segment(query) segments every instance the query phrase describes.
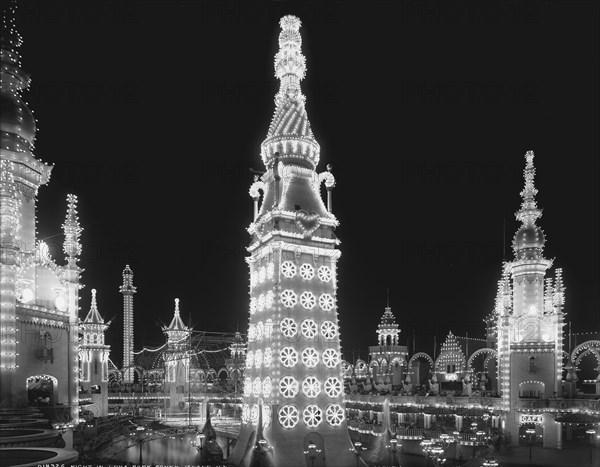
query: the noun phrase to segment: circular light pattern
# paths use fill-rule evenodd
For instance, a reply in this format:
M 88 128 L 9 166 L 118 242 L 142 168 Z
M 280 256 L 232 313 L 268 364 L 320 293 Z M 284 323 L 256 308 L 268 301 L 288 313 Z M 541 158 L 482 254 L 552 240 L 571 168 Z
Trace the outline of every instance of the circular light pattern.
M 281 300 L 285 307 L 291 308 L 296 305 L 297 301 L 297 298 L 296 293 L 289 289 L 285 289 L 281 294 Z
M 55 302 L 55 307 L 60 311 L 66 311 L 68 308 L 68 302 L 64 295 L 60 295 L 56 297 Z
M 265 368 L 269 368 L 271 366 L 272 362 L 272 348 L 268 347 L 264 350 L 263 359 L 263 365 Z
M 250 396 L 252 392 L 252 381 L 250 377 L 246 377 L 244 381 L 244 388 L 243 393 L 244 391 L 244 397 L 250 397 Z
M 300 302 L 302 306 L 306 309 L 312 309 L 316 304 L 316 299 L 313 293 L 309 291 L 306 291 L 301 294 L 300 298 Z
M 280 323 L 280 329 L 283 336 L 288 339 L 291 339 L 295 337 L 298 331 L 298 326 L 295 320 L 288 317 L 283 319 Z
M 248 351 L 246 357 L 245 366 L 246 364 L 246 369 L 251 369 L 254 364 L 254 355 L 253 351 Z
M 278 416 L 279 423 L 285 428 L 293 428 L 298 424 L 299 420 L 299 410 L 295 406 L 291 405 L 284 405 L 279 409 Z
M 322 322 L 320 327 L 321 331 L 321 334 L 325 340 L 330 340 L 334 339 L 337 335 L 337 328 L 335 324 L 331 321 L 326 321 Z
M 265 281 L 266 275 L 266 268 L 263 266 L 262 266 L 259 271 L 258 278 L 259 283 L 263 283 Z
M 252 395 L 255 397 L 259 397 L 261 393 L 262 389 L 262 384 L 261 379 L 260 377 L 256 377 L 252 385 Z
M 259 412 L 259 408 L 258 404 L 252 404 L 250 411 L 249 418 L 249 420 L 252 424 L 256 424 L 258 421 Z
M 263 334 L 265 339 L 270 339 L 272 335 L 273 327 L 273 323 L 271 319 L 267 319 L 263 327 Z
M 302 362 L 306 367 L 311 368 L 315 367 L 318 364 L 319 356 L 318 352 L 312 347 L 306 347 L 302 352 L 301 356 Z
M 263 421 L 263 428 L 269 426 L 271 423 L 271 419 L 272 413 L 271 406 L 268 404 L 263 404 L 263 413 L 262 417 Z
M 266 273 L 267 279 L 272 279 L 274 275 L 274 264 L 273 262 L 268 262 Z
M 257 306 L 257 299 L 254 297 L 253 296 L 250 300 L 250 314 L 252 315 L 256 312 Z
M 326 395 L 331 398 L 336 398 L 340 396 L 342 392 L 342 384 L 339 378 L 335 377 L 330 377 L 325 380 L 323 385 Z
M 319 381 L 316 377 L 312 376 L 307 376 L 302 382 L 302 390 L 305 396 L 309 398 L 315 398 L 320 394 L 321 390 L 321 385 Z
M 250 409 L 249 404 L 243 404 L 242 409 L 242 413 L 241 417 L 242 419 L 242 423 L 248 423 L 250 418 Z
M 320 280 L 324 282 L 328 282 L 331 278 L 332 277 L 331 270 L 329 267 L 325 266 L 321 266 L 318 270 L 317 275 Z
M 254 364 L 256 369 L 260 369 L 260 368 L 262 365 L 263 358 L 262 355 L 262 351 L 261 349 L 257 349 L 255 352 L 254 359 Z
M 288 398 L 292 398 L 296 396 L 299 391 L 299 384 L 295 377 L 290 376 L 286 376 L 281 378 L 279 382 L 279 393 L 284 397 Z
M 20 297 L 20 301 L 23 303 L 27 303 L 32 301 L 35 297 L 35 295 L 33 291 L 29 288 L 24 288 L 21 292 Z
M 274 294 L 272 290 L 270 290 L 266 293 L 265 298 L 265 308 L 267 309 L 271 309 L 273 305 L 274 301 Z
M 261 340 L 263 336 L 263 325 L 262 321 L 258 321 L 260 322 L 256 323 L 255 330 L 256 334 L 255 339 L 257 340 Z
M 260 294 L 258 298 L 257 304 L 256 307 L 258 312 L 262 312 L 264 310 L 265 306 L 265 298 L 264 294 Z
M 286 367 L 290 368 L 296 365 L 298 361 L 298 352 L 294 348 L 290 347 L 285 347 L 280 350 L 279 359 L 282 365 Z
M 297 271 L 297 267 L 296 266 L 293 262 L 289 261 L 286 261 L 281 264 L 281 271 L 284 276 L 288 278 L 291 278 L 295 276 Z
M 309 280 L 313 278 L 315 273 L 314 274 L 314 270 L 313 266 L 307 263 L 303 263 L 300 267 L 300 273 L 301 277 L 305 280 Z
M 252 342 L 253 341 L 256 339 L 256 328 L 255 324 L 250 324 L 248 330 L 248 341 Z
M 333 298 L 330 294 L 326 293 L 324 293 L 320 295 L 319 300 L 319 306 L 325 311 L 329 311 L 333 308 L 334 302 Z
M 308 405 L 303 411 L 303 420 L 306 425 L 311 428 L 317 427 L 321 423 L 323 414 L 321 409 L 316 405 Z
M 302 321 L 301 326 L 301 331 L 304 336 L 305 337 L 309 339 L 313 338 L 317 335 L 318 331 L 318 326 L 316 322 L 314 320 L 310 319 L 306 319 Z
M 271 395 L 272 391 L 272 383 L 271 378 L 267 375 L 262 382 L 262 393 L 263 397 L 267 398 Z
M 322 357 L 324 365 L 329 368 L 333 368 L 335 367 L 339 364 L 340 360 L 340 359 L 339 355 L 337 351 L 331 348 L 327 348 L 327 349 L 323 351 Z
M 326 419 L 329 424 L 333 426 L 340 426 L 344 420 L 345 417 L 344 410 L 339 404 L 331 404 L 326 408 L 325 415 Z

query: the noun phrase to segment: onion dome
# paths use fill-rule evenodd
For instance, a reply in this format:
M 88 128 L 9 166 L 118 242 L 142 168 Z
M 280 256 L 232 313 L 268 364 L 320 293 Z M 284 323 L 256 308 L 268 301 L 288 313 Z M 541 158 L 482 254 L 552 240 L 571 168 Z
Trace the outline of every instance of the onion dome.
M 21 94 L 23 90 L 28 88 L 31 79 L 20 67 L 20 56 L 18 49 L 22 43 L 22 39 L 15 27 L 15 12 L 16 4 L 12 2 L 3 8 L 2 28 L 0 36 L 0 88 L 1 92 L 0 111 L 0 128 L 2 140 L 2 148 L 19 152 L 29 151 L 33 148 L 36 132 L 36 126 L 35 119 L 31 111 L 22 99 Z
M 275 75 L 280 81 L 280 89 L 275 98 L 276 108 L 266 138 L 261 146 L 261 156 L 264 163 L 267 168 L 271 167 L 277 152 L 280 162 L 287 162 L 314 170 L 319 162 L 320 152 L 320 147 L 314 138 L 310 125 L 305 107 L 305 96 L 301 93 L 300 82 L 305 76 L 306 70 L 305 58 L 301 52 L 300 19 L 290 14 L 281 18 L 280 25 L 282 30 L 279 36 L 279 50 L 275 57 Z
M 545 238 L 544 234 L 542 230 L 539 226 L 535 225 L 530 225 L 528 226 L 522 226 L 517 232 L 514 238 L 514 247 L 516 250 L 520 250 L 528 248 L 543 248 L 545 242 Z

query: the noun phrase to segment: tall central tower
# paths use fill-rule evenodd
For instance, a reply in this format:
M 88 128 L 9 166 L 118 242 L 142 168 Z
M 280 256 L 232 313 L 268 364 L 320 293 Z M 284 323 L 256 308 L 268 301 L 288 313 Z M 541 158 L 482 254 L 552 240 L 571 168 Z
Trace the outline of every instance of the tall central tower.
M 123 283 L 119 290 L 123 295 L 123 311 L 124 315 L 123 320 L 123 373 L 124 383 L 134 383 L 134 357 L 133 353 L 134 347 L 134 327 L 133 304 L 133 296 L 136 292 L 136 288 L 133 284 L 133 272 L 127 264 L 122 274 L 123 278 Z
M 235 448 L 228 462 L 248 466 L 256 455 L 278 467 L 310 465 L 309 444 L 317 451 L 314 466 L 347 466 L 356 463 L 346 423 L 336 297 L 337 287 L 336 266 L 340 253 L 334 230 L 338 223 L 331 211 L 331 190 L 335 182 L 330 170 L 320 173 L 315 172 L 320 156 L 320 148 L 312 133 L 300 84 L 305 75 L 305 59 L 301 52 L 300 19 L 287 15 L 280 20 L 279 50 L 275 57 L 275 72 L 281 86 L 275 98 L 276 109 L 266 137 L 261 146 L 261 155 L 267 171 L 251 186 L 250 194 L 255 200 L 255 218 L 248 230 L 252 237 L 247 260 L 250 271 L 250 309 L 241 432 Z M 321 197 L 321 183 L 325 183 L 328 197 L 327 208 Z M 262 204 L 258 207 L 261 190 L 263 195 Z

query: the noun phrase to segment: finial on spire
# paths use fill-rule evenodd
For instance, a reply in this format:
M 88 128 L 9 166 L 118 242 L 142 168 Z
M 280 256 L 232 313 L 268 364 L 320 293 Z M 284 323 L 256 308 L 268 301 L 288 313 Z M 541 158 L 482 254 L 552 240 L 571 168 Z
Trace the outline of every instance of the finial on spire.
M 92 307 L 96 307 L 96 289 L 91 289 L 92 298 L 91 299 L 91 305 Z
M 65 221 L 63 224 L 63 228 L 65 239 L 63 245 L 63 252 L 67 255 L 69 263 L 77 261 L 77 257 L 81 254 L 82 246 L 79 240 L 80 234 L 83 230 L 80 226 L 78 217 L 77 204 L 78 200 L 76 195 L 72 194 L 68 194 L 67 197 L 68 206 Z
M 174 311 L 176 316 L 178 316 L 180 315 L 179 304 L 179 299 L 177 298 L 175 298 L 175 309 Z
M 387 288 L 386 291 L 386 299 L 387 299 L 386 301 L 387 305 L 385 306 L 389 309 L 390 308 L 389 297 L 389 288 Z
M 299 31 L 301 24 L 300 19 L 292 15 L 288 15 L 281 18 L 280 25 L 282 30 L 279 36 L 279 51 L 275 57 L 275 75 L 280 81 L 280 90 L 276 97 L 276 103 L 289 97 L 304 101 L 305 97 L 301 94 L 300 81 L 305 77 L 306 71 L 306 62 L 304 57 L 301 52 L 301 48 L 302 40 Z
M 524 170 L 524 174 L 525 184 L 524 188 L 520 193 L 523 198 L 523 202 L 524 206 L 527 202 L 527 207 L 536 207 L 535 196 L 538 191 L 535 187 L 534 183 L 535 173 L 535 167 L 533 163 L 534 155 L 534 151 L 528 150 L 525 155 L 526 162 L 526 166 Z

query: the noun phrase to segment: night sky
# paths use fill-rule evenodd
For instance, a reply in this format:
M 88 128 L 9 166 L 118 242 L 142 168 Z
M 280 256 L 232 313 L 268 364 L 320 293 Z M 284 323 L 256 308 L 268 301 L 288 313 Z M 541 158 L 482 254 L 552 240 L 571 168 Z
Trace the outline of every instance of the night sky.
M 567 319 L 576 331 L 600 330 L 599 269 L 599 5 L 595 2 L 373 2 L 347 5 L 341 2 L 272 3 L 196 2 L 20 2 L 18 25 L 24 39 L 22 67 L 32 75 L 32 84 L 25 96 L 39 122 L 35 156 L 55 165 L 49 185 L 41 188 L 38 197 L 39 238 L 46 239 L 62 265 L 62 231 L 67 193 L 77 193 L 83 233 L 81 318 L 89 311 L 90 288 L 97 288 L 100 313 L 113 321 L 107 335 L 114 363 L 122 363 L 122 270 L 128 262 L 135 273 L 135 347 L 162 345 L 160 326 L 171 321 L 174 298 L 179 297 L 183 318 L 208 331 L 247 331 L 249 276 L 245 259 L 253 210 L 248 191 L 254 170 L 265 170 L 258 153 L 271 120 L 278 83 L 272 71 L 281 15 L 299 15 L 308 75 L 303 84 L 309 118 L 321 151 L 320 172 L 331 162 L 337 183 L 333 193 L 333 211 L 339 220 L 340 249 L 338 302 L 344 357 L 366 357 L 389 292 L 391 307 L 402 329 L 401 343 L 415 331 L 417 350 L 433 351 L 433 340 L 442 341 L 450 328 L 455 334 L 483 337 L 483 318 L 492 311 L 503 255 L 512 260 L 511 240 L 519 225 L 513 214 L 520 207 L 525 151 L 535 150 L 537 200 L 545 212 L 539 223 L 547 235 L 545 254 L 564 270 Z

